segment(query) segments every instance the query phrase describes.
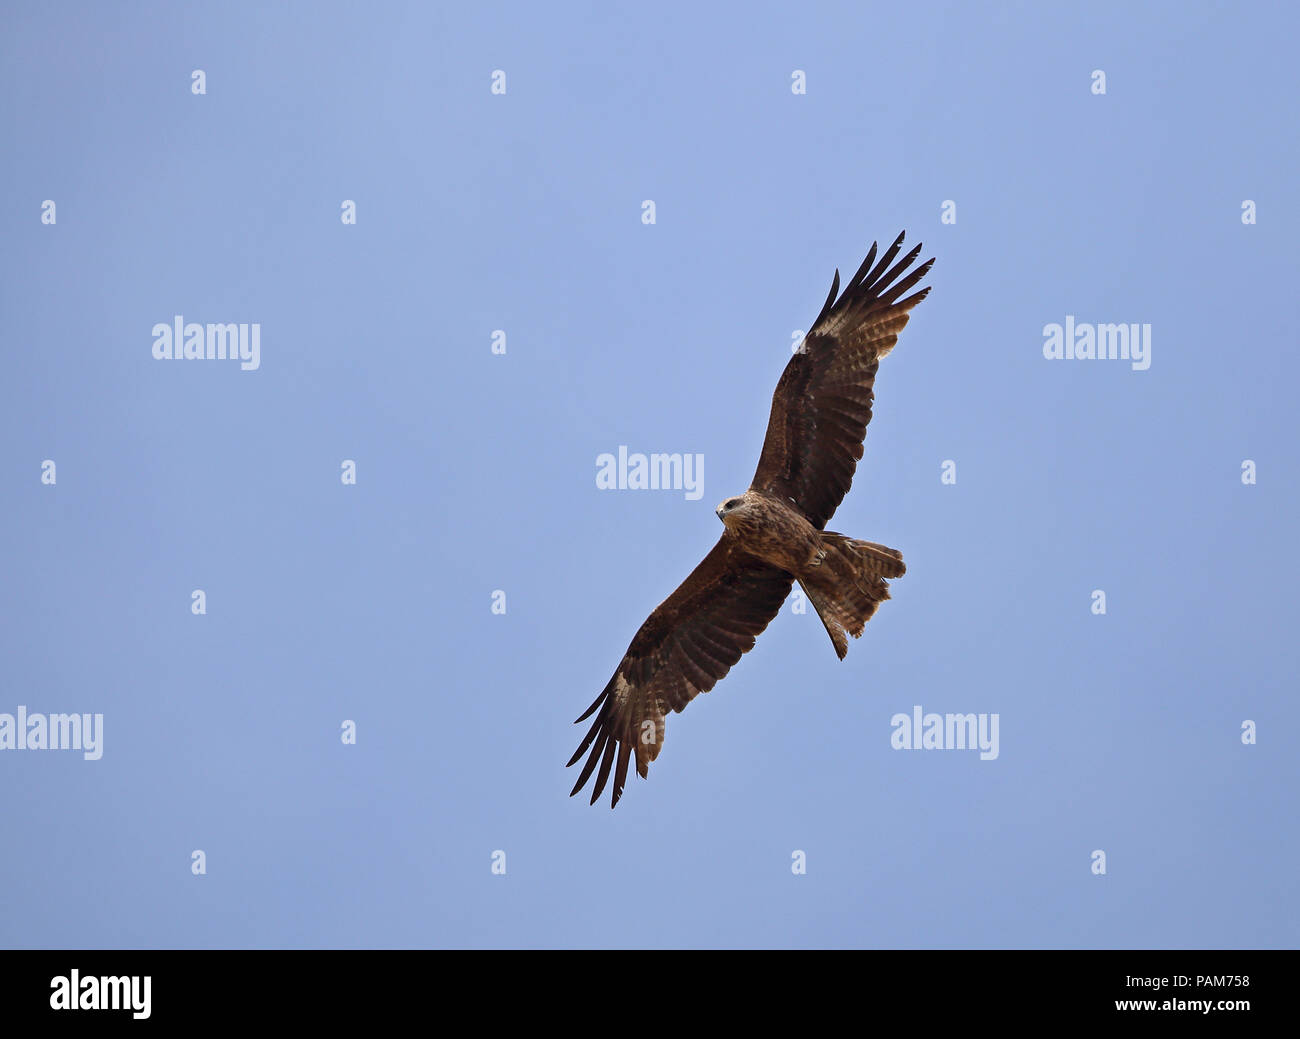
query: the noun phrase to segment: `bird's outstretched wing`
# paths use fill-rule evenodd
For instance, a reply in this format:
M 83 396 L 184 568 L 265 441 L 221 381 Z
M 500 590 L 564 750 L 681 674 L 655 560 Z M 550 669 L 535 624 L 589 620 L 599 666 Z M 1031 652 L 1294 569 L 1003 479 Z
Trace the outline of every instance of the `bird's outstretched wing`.
M 836 271 L 829 296 L 800 349 L 792 356 L 775 390 L 766 437 L 751 488 L 794 503 L 818 529 L 823 529 L 849 490 L 872 414 L 873 385 L 879 359 L 891 351 L 909 318 L 908 311 L 928 295 L 929 287 L 901 299 L 931 268 L 933 258 L 899 279 L 921 251 L 919 244 L 895 264 L 904 237 L 902 233 L 875 264 L 877 246 L 873 243 L 867 258 L 837 300 L 840 272 Z
M 614 767 L 611 808 L 619 801 L 633 753 L 638 774 L 644 778 L 664 743 L 666 712 L 682 710 L 699 693 L 709 691 L 750 648 L 781 607 L 792 586 L 793 576 L 737 548 L 734 540 L 724 535 L 692 573 L 648 618 L 637 633 L 605 689 L 578 722 L 598 712 L 593 724 L 568 764 L 572 766 L 591 749 L 570 796 L 577 793 L 597 769 L 591 804 L 599 798 Z

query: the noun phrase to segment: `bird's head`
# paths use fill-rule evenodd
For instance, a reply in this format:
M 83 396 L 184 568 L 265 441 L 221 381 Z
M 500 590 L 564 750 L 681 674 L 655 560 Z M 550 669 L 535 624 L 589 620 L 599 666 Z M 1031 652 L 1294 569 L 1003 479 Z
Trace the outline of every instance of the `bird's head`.
M 745 495 L 728 498 L 720 503 L 715 511 L 720 520 L 727 526 L 730 517 L 745 509 L 748 503 Z

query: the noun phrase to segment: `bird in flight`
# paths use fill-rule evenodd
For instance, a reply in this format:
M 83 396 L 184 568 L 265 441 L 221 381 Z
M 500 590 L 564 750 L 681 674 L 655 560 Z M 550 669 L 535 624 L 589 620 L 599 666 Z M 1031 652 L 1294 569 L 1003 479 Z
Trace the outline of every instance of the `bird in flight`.
M 796 580 L 816 610 L 841 660 L 847 653 L 847 634 L 857 639 L 881 602 L 889 598 L 888 581 L 906 572 L 900 551 L 823 529 L 850 488 L 872 412 L 873 386 L 880 359 L 892 351 L 913 307 L 926 297 L 929 287 L 905 296 L 931 268 L 933 259 L 908 272 L 920 251 L 919 244 L 895 263 L 905 235 L 901 234 L 876 261 L 876 243 L 841 295 L 837 269 L 828 297 L 804 341 L 788 363 L 774 393 L 768 427 L 756 473 L 747 492 L 720 502 L 716 510 L 725 530 L 710 553 L 642 625 L 606 687 L 576 723 L 597 716 L 568 765 L 588 755 L 570 796 L 576 794 L 596 772 L 591 805 L 601 796 L 613 769 L 611 808 L 620 800 L 632 757 L 642 779 L 663 746 L 667 711 L 681 712 L 697 694 L 709 691 L 750 648 L 779 610 Z

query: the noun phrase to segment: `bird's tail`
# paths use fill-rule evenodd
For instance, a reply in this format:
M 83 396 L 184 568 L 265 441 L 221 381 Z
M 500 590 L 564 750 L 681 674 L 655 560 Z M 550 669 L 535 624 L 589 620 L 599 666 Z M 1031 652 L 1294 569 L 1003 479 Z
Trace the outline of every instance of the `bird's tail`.
M 798 576 L 800 584 L 824 624 L 839 658 L 844 659 L 848 646 L 846 634 L 858 638 L 882 601 L 890 598 L 887 578 L 897 578 L 905 573 L 901 552 L 879 544 L 853 539 L 834 532 L 822 532 L 821 551 L 815 561 Z

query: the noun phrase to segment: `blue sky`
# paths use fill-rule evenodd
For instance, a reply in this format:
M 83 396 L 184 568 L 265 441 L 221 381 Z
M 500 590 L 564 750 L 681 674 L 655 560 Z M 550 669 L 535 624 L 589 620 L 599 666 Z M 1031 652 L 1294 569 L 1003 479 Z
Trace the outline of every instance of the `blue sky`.
M 102 758 L 67 750 L 0 750 L 3 946 L 1293 947 L 1298 943 L 1296 491 L 1294 12 L 1275 5 L 758 5 L 743 19 L 723 5 L 664 5 L 634 14 L 592 6 L 31 4 L 7 4 L 0 34 L 0 341 L 1 485 L 0 712 L 103 714 Z M 832 528 L 902 549 L 909 571 L 841 663 L 815 616 L 785 609 L 727 679 L 668 722 L 665 751 L 614 811 L 569 797 L 578 717 L 607 681 L 636 629 L 722 532 L 712 507 L 749 484 L 791 335 L 816 316 L 832 277 L 904 229 L 935 258 L 931 292 L 881 369 L 865 458 Z M 152 328 L 174 319 L 260 325 L 260 365 L 154 359 Z M 704 455 L 704 493 L 597 489 L 596 457 L 619 449 Z M 1000 753 L 893 750 L 891 717 L 913 710 L 998 715 Z M 1044 325 L 1075 321 L 1151 325 L 1151 365 L 1044 358 Z

